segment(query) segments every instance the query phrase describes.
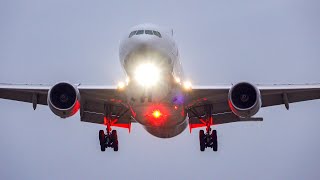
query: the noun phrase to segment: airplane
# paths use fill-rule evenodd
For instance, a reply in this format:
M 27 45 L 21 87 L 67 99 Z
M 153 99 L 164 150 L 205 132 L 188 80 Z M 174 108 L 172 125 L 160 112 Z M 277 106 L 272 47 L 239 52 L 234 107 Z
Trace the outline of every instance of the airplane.
M 108 147 L 118 152 L 119 146 L 117 131 L 112 128 L 127 128 L 130 132 L 132 123 L 140 123 L 151 135 L 161 138 L 171 138 L 180 134 L 189 126 L 190 131 L 195 128 L 205 128 L 199 131 L 200 152 L 210 147 L 214 151 L 218 151 L 217 131 L 211 128 L 216 125 L 235 122 L 260 121 L 264 119 L 255 116 L 261 108 L 283 104 L 288 111 L 290 103 L 312 100 L 320 98 L 320 84 L 289 84 L 259 85 L 248 82 L 240 82 L 228 85 L 198 86 L 192 86 L 191 82 L 186 79 L 183 72 L 182 64 L 179 58 L 179 51 L 173 36 L 173 31 L 151 24 L 141 24 L 131 28 L 120 43 L 119 54 L 121 65 L 125 72 L 126 81 L 113 86 L 91 86 L 66 82 L 60 82 L 51 86 L 39 84 L 16 84 L 0 83 L 0 98 L 31 103 L 34 110 L 40 105 L 47 105 L 54 114 L 62 118 L 68 118 L 80 111 L 80 121 L 106 125 L 106 130 L 100 130 L 98 134 L 101 151 L 105 151 Z

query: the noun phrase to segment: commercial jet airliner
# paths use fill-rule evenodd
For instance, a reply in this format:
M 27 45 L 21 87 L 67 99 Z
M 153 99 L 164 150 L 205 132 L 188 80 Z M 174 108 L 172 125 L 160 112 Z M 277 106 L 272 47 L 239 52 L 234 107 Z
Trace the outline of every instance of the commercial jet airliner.
M 273 85 L 269 86 L 257 85 L 247 82 L 241 82 L 230 85 L 218 85 L 193 87 L 191 83 L 184 77 L 182 65 L 179 59 L 179 51 L 176 43 L 173 38 L 173 31 L 168 30 L 152 24 L 141 24 L 130 29 L 120 44 L 119 53 L 120 62 L 126 74 L 126 81 L 114 86 L 87 86 L 80 84 L 75 85 L 67 82 L 60 82 L 52 86 L 24 84 L 0 84 L 0 98 L 32 103 L 34 110 L 38 104 L 47 105 L 54 114 L 62 118 L 67 118 L 80 111 L 81 121 L 106 125 L 106 130 L 99 130 L 99 139 L 102 152 L 107 148 L 112 148 L 117 152 L 119 147 L 117 132 L 114 128 L 118 127 L 131 129 L 131 123 L 140 123 L 148 133 L 160 138 L 171 138 L 180 134 L 189 126 L 190 132 L 194 128 L 205 128 L 199 131 L 200 150 L 203 151 L 207 148 L 212 148 L 214 152 L 218 150 L 217 132 L 211 128 L 216 125 L 235 122 L 254 121 L 262 121 L 262 118 L 254 117 L 260 108 L 277 105 L 283 105 L 288 110 L 290 103 L 312 100 L 320 98 L 320 84 L 292 85 Z

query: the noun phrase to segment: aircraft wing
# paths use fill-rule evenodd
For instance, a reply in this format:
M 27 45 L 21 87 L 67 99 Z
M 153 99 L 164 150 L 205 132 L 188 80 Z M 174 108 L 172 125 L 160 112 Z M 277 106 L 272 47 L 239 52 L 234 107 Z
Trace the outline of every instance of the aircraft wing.
M 76 85 L 79 90 L 81 99 L 80 105 L 81 103 L 80 111 L 81 121 L 102 124 L 104 123 L 105 104 L 112 104 L 114 109 L 113 111 L 114 113 L 112 116 L 116 117 L 115 118 L 119 117 L 114 125 L 125 126 L 125 127 L 132 122 L 135 122 L 131 116 L 131 112 L 127 106 L 123 103 L 123 98 L 117 91 L 115 87 L 105 86 L 90 86 Z M 35 110 L 38 104 L 43 105 L 48 105 L 47 101 L 48 91 L 53 86 L 38 84 L 40 85 L 22 84 L 0 84 L 0 98 L 5 99 L 31 103 Z
M 213 119 L 213 124 L 221 124 L 233 122 L 250 121 L 261 121 L 263 118 L 240 118 L 232 113 L 228 103 L 228 94 L 230 89 L 233 85 L 219 85 L 221 86 L 199 87 L 194 87 L 188 96 L 187 105 L 188 112 L 190 120 L 189 119 L 190 126 L 197 127 L 197 126 L 201 127 L 202 122 L 201 122 L 200 118 L 205 114 L 204 105 L 212 104 L 213 109 L 212 113 Z M 299 85 L 289 84 L 287 85 L 257 85 L 257 87 L 260 91 L 261 95 L 262 107 L 266 107 L 278 105 L 283 105 L 289 110 L 289 104 L 292 103 L 311 100 L 320 99 L 320 84 L 311 84 Z
M 80 111 L 81 121 L 102 124 L 104 123 L 104 112 L 106 104 L 113 104 L 115 109 L 113 116 L 120 117 L 116 123 L 121 126 L 135 122 L 129 109 L 124 103 L 124 98 L 117 92 L 115 87 L 105 86 L 89 86 L 77 85 L 81 96 L 81 104 Z M 189 121 L 190 125 L 194 125 L 201 124 L 200 117 L 205 113 L 204 105 L 211 104 L 213 107 L 213 112 L 214 124 L 220 124 L 243 121 L 261 121 L 261 118 L 240 118 L 233 114 L 228 104 L 228 93 L 232 85 L 219 85 L 221 86 L 199 87 L 194 87 L 192 91 L 188 94 L 187 102 L 187 106 L 189 117 Z M 272 85 L 268 86 L 264 85 L 257 85 L 257 86 L 261 93 L 262 103 L 262 107 L 265 107 L 284 104 L 288 109 L 290 103 L 298 102 L 316 99 L 320 99 L 320 84 L 316 84 L 294 85 L 290 84 L 288 85 Z M 26 84 L 22 85 L 12 84 L 0 84 L 0 98 L 24 102 L 31 103 L 34 109 L 39 105 L 47 105 L 47 96 L 49 89 L 53 86 L 43 85 L 34 85 Z

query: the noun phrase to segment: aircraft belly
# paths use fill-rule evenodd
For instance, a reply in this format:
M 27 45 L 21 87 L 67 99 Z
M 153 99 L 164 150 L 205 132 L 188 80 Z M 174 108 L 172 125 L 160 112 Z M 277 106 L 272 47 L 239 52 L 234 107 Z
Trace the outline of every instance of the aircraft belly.
M 132 107 L 132 108 L 136 115 L 135 119 L 140 123 L 143 125 L 148 126 L 170 127 L 173 127 L 183 123 L 184 120 L 186 116 L 186 113 L 182 106 L 177 108 L 177 109 L 172 105 L 167 104 L 163 104 L 157 103 L 159 104 L 149 103 L 145 103 L 147 104 Z M 161 114 L 159 118 L 154 117 L 154 112 L 158 110 Z
M 163 83 L 162 87 L 157 89 L 153 89 L 149 91 L 142 91 L 138 89 L 140 87 L 132 88 L 128 88 L 133 92 L 127 92 L 128 101 L 135 115 L 135 119 L 138 123 L 142 124 L 147 131 L 153 135 L 157 137 L 164 138 L 168 138 L 173 137 L 181 133 L 185 129 L 187 125 L 186 118 L 186 114 L 183 103 L 176 103 L 174 100 L 177 93 L 170 86 Z M 151 99 L 148 99 L 148 94 L 151 95 Z
M 183 123 L 174 127 L 164 128 L 165 127 L 160 127 L 144 126 L 144 127 L 148 133 L 149 132 L 152 135 L 159 138 L 171 138 L 176 136 L 180 134 L 186 129 L 188 124 L 186 120 L 182 122 Z

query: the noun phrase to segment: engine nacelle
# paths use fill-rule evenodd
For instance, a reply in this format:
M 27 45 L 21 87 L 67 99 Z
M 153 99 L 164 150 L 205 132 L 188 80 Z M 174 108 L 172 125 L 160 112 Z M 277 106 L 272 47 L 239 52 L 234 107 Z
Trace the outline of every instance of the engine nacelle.
M 245 82 L 240 82 L 242 83 L 235 84 L 230 90 L 228 96 L 228 100 L 229 106 L 234 114 L 240 117 L 245 118 L 251 117 L 257 113 L 261 107 L 261 97 L 260 90 L 255 86 L 249 83 Z
M 58 116 L 62 118 L 66 118 L 71 116 L 73 115 L 79 110 L 80 106 L 80 94 L 78 88 L 68 83 L 62 82 L 55 85 L 49 90 L 48 95 L 48 100 L 47 98 L 48 105 L 53 113 Z

